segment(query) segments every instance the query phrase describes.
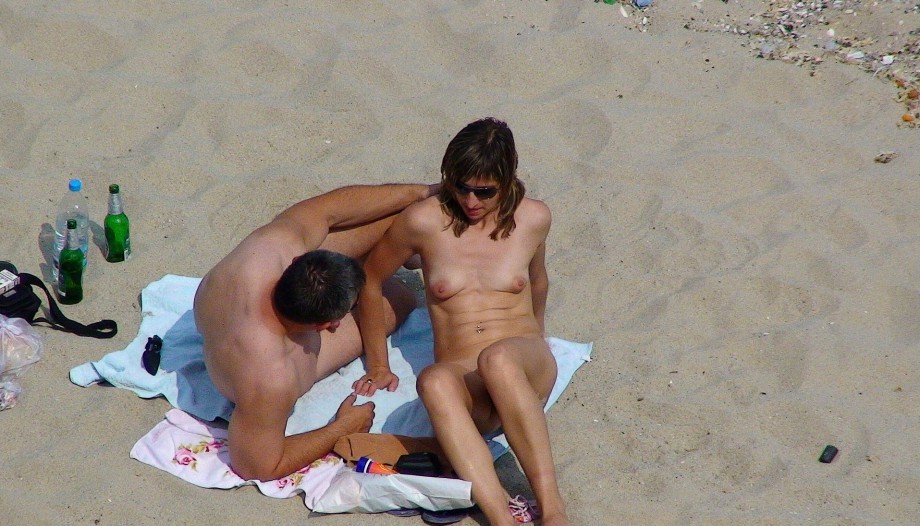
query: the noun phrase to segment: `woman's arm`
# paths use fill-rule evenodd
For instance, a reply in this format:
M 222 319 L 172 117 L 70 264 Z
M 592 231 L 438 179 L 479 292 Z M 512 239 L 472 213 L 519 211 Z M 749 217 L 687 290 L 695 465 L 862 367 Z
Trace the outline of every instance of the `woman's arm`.
M 545 242 L 540 244 L 529 266 L 529 273 L 531 284 L 531 289 L 533 308 L 535 318 L 543 334 L 545 335 L 545 326 L 544 322 L 545 314 L 545 308 L 548 295 L 549 281 L 547 272 L 545 266 Z
M 393 275 L 402 263 L 414 254 L 413 238 L 407 216 L 412 210 L 408 210 L 398 216 L 382 238 L 371 251 L 365 262 L 366 283 L 360 294 L 357 309 L 357 320 L 366 356 L 366 374 L 353 384 L 354 393 L 371 397 L 379 388 L 393 391 L 397 388 L 399 380 L 391 371 L 389 366 L 384 311 L 384 299 L 382 289 L 384 281 Z
M 545 265 L 545 253 L 546 243 L 551 223 L 551 215 L 549 209 L 544 203 L 538 202 L 539 206 L 535 208 L 535 215 L 537 219 L 537 231 L 540 241 L 530 262 L 528 271 L 531 284 L 531 291 L 534 316 L 542 332 L 545 336 L 545 308 L 548 296 L 549 280 Z

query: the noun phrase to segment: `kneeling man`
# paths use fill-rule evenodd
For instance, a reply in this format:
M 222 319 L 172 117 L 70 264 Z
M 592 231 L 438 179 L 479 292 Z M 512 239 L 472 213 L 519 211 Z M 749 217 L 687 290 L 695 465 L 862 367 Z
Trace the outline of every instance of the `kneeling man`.
M 319 381 L 362 354 L 362 341 L 351 312 L 365 280 L 361 262 L 392 222 L 393 215 L 409 205 L 437 193 L 437 185 L 349 186 L 297 203 L 248 236 L 204 277 L 195 296 L 194 311 L 197 326 L 204 339 L 204 356 L 208 372 L 218 390 L 236 405 L 229 421 L 229 444 L 231 468 L 243 479 L 271 480 L 287 476 L 329 452 L 338 438 L 351 433 L 369 431 L 375 413 L 371 402 L 356 406 L 354 393 L 342 402 L 333 421 L 321 429 L 286 437 L 285 426 L 297 400 Z M 386 326 L 391 333 L 415 307 L 415 294 L 394 280 L 387 286 Z

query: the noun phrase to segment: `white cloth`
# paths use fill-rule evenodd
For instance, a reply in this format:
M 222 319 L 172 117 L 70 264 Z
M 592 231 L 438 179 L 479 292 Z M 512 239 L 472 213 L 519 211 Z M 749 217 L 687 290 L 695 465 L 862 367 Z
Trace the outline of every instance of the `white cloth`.
M 80 365 L 70 371 L 71 382 L 84 387 L 105 381 L 117 387 L 128 389 L 145 398 L 163 396 L 180 411 L 171 410 L 163 421 L 137 443 L 131 456 L 201 486 L 223 488 L 252 483 L 238 478 L 229 469 L 219 447 L 208 445 L 210 440 L 224 440 L 221 429 L 230 416 L 234 405 L 219 393 L 210 379 L 204 365 L 201 336 L 198 332 L 191 309 L 200 278 L 167 275 L 142 290 L 142 318 L 137 337 L 123 350 L 108 353 L 101 360 Z M 374 395 L 375 418 L 371 431 L 412 436 L 433 436 L 433 429 L 415 388 L 416 375 L 433 361 L 433 336 L 427 311 L 421 308 L 413 311 L 407 320 L 388 340 L 390 366 L 401 382 L 395 392 L 379 391 Z M 333 417 L 340 403 L 352 391 L 351 384 L 363 375 L 363 364 L 357 359 L 318 383 L 297 402 L 287 424 L 286 433 L 292 435 L 324 427 Z M 375 489 L 383 493 L 393 491 L 392 486 L 410 476 L 401 475 L 379 488 L 365 478 L 343 473 L 334 478 L 339 488 L 353 483 L 367 490 L 341 498 L 354 497 L 354 502 L 333 504 L 323 501 L 321 489 L 331 471 L 342 471 L 329 461 L 310 468 L 307 486 L 299 487 L 308 507 L 344 511 L 383 511 L 367 499 Z M 556 402 L 578 368 L 589 360 L 593 345 L 546 338 L 559 367 L 557 380 L 545 407 L 545 411 Z M 141 358 L 147 338 L 156 334 L 163 338 L 160 370 L 154 375 L 147 374 L 142 365 Z M 197 456 L 197 469 L 177 469 L 185 457 L 176 458 L 182 444 L 193 444 L 201 452 L 211 453 L 215 447 L 218 454 Z M 436 496 L 426 503 L 422 496 L 406 502 L 430 509 L 452 509 L 455 493 L 442 499 Z M 289 477 L 270 483 L 256 483 L 264 494 L 290 496 L 295 490 L 285 491 L 289 482 Z M 495 458 L 509 450 L 504 435 L 498 435 L 487 442 Z M 412 479 L 429 477 L 411 477 L 402 491 L 412 493 Z M 275 492 L 274 487 L 282 482 L 286 485 Z
M 265 482 L 242 479 L 230 469 L 226 428 L 200 421 L 178 409 L 171 409 L 165 418 L 135 444 L 130 453 L 131 457 L 167 472 L 200 487 L 225 489 L 254 484 L 265 496 L 284 499 L 301 493 L 307 508 L 319 513 L 364 512 L 374 513 L 401 508 L 422 508 L 432 510 L 456 509 L 472 506 L 470 483 L 457 479 L 426 477 L 407 475 L 381 475 L 358 473 L 347 467 L 341 458 L 331 453 L 285 478 Z

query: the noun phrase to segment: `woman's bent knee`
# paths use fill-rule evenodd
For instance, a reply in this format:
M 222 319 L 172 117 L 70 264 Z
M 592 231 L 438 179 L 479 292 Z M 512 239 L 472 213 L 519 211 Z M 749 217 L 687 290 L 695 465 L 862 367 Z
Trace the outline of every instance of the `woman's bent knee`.
M 477 361 L 477 367 L 481 375 L 486 379 L 497 376 L 503 376 L 514 375 L 519 377 L 523 370 L 522 366 L 518 361 L 515 355 L 513 346 L 501 342 L 497 342 L 484 349 L 480 354 Z
M 416 382 L 416 387 L 420 397 L 424 399 L 429 399 L 436 396 L 441 396 L 450 395 L 458 390 L 461 386 L 462 382 L 455 373 L 446 367 L 436 364 L 424 368 L 418 376 Z

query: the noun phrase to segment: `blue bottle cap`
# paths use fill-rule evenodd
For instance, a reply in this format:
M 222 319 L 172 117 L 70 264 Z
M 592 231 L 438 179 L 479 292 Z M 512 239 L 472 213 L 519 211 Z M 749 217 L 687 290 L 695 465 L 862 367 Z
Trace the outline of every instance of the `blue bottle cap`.
M 371 463 L 374 462 L 369 458 L 365 456 L 360 457 L 356 464 L 355 471 L 361 473 L 366 473 L 369 471 Z
M 69 182 L 69 190 L 72 191 L 76 192 L 81 190 L 82 188 L 82 184 L 81 180 L 77 179 L 71 179 Z

